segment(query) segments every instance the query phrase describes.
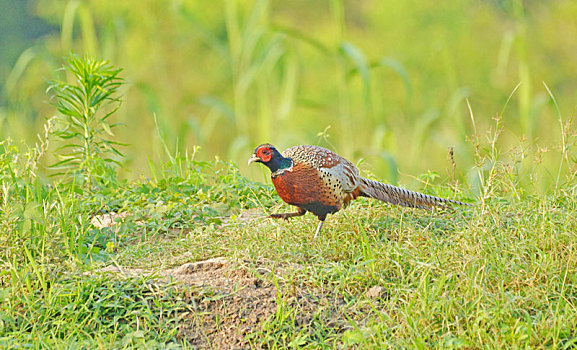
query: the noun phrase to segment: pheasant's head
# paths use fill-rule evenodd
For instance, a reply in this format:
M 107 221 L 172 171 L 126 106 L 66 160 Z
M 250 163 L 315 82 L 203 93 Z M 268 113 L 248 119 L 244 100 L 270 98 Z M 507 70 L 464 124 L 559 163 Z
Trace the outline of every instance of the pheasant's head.
M 258 162 L 262 163 L 268 167 L 272 172 L 292 166 L 292 161 L 288 158 L 284 158 L 273 145 L 269 144 L 262 144 L 255 148 L 254 153 L 248 161 L 249 165 L 254 162 Z
M 265 165 L 271 161 L 274 156 L 280 156 L 280 154 L 273 145 L 269 144 L 263 144 L 256 147 L 252 156 L 248 161 L 249 165 L 254 162 L 259 162 L 265 164 Z

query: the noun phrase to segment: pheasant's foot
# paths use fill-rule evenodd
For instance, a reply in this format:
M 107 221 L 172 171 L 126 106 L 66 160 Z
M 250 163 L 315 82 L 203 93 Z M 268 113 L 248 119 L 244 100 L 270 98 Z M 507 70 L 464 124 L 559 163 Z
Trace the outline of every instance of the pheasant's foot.
M 272 214 L 267 217 L 269 218 L 280 219 L 287 220 L 292 217 L 301 216 L 305 214 L 306 212 L 306 210 L 299 208 L 300 209 L 296 212 L 292 213 L 282 213 Z
M 283 213 L 281 214 L 271 214 L 268 216 L 266 217 L 273 219 L 280 219 L 287 220 L 287 222 L 289 217 L 285 214 L 289 214 L 287 213 Z
M 293 215 L 289 215 L 294 213 L 279 213 L 277 214 L 272 214 L 267 217 L 269 218 L 278 219 L 282 219 L 288 221 L 290 217 L 295 216 Z

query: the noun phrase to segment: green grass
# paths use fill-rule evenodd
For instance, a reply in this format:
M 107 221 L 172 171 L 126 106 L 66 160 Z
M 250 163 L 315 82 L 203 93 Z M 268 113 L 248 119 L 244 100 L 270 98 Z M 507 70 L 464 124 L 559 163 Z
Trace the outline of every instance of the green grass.
M 178 314 L 189 309 L 180 292 L 170 287 L 156 287 L 145 278 L 130 280 L 120 280 L 104 276 L 87 277 L 80 275 L 61 276 L 56 280 L 48 279 L 51 285 L 50 290 L 38 295 L 28 295 L 28 298 L 7 298 L 3 315 L 4 337 L 0 341 L 4 348 L 28 346 L 35 348 L 59 348 L 82 347 L 94 348 L 127 347 L 169 347 L 176 344 L 175 337 L 179 319 Z M 24 287 L 17 292 L 27 295 L 36 293 Z M 29 286 L 34 288 L 34 282 Z
M 201 162 L 173 155 L 173 163 L 154 164 L 156 177 L 132 182 L 125 181 L 97 192 L 74 192 L 74 186 L 65 182 L 50 185 L 27 172 L 30 167 L 7 142 L 2 143 L 2 162 L 1 269 L 0 343 L 5 347 L 118 347 L 125 348 L 186 347 L 191 345 L 177 335 L 183 315 L 196 312 L 189 296 L 191 292 L 199 302 L 210 297 L 190 287 L 157 284 L 152 277 L 123 277 L 97 272 L 100 267 L 112 265 L 153 270 L 221 256 L 240 262 L 263 279 L 277 285 L 277 311 L 246 336 L 251 345 L 267 347 L 388 347 L 449 348 L 572 347 L 577 341 L 577 228 L 575 182 L 563 182 L 554 195 L 520 195 L 510 189 L 517 182 L 514 169 L 500 162 L 491 177 L 492 194 L 473 207 L 439 212 L 404 209 L 364 199 L 328 219 L 319 240 L 311 241 L 317 219 L 310 215 L 287 222 L 259 219 L 250 221 L 238 220 L 238 214 L 251 207 L 266 212 L 286 210 L 270 187 L 245 180 L 234 164 L 223 162 Z M 295 288 L 302 291 L 316 291 L 343 300 L 337 307 L 323 309 L 304 325 L 295 321 L 302 309 L 288 302 Z M 94 228 L 89 222 L 92 216 L 110 211 L 131 213 L 115 230 Z M 258 261 L 282 266 L 282 272 L 258 273 Z M 427 192 L 452 198 L 452 188 L 431 185 Z M 364 295 L 373 286 L 382 286 L 384 293 L 374 300 Z M 226 217 L 232 218 L 228 225 L 220 226 Z
M 157 162 L 164 162 L 163 140 L 173 149 L 183 152 L 199 144 L 204 161 L 216 156 L 233 161 L 253 180 L 260 179 L 258 171 L 246 168 L 244 158 L 257 145 L 268 141 L 282 148 L 298 144 L 323 144 L 347 157 L 366 160 L 366 168 L 395 183 L 411 181 L 397 174 L 418 174 L 433 170 L 445 172 L 447 147 L 454 146 L 458 178 L 475 164 L 474 149 L 465 141 L 467 136 L 490 127 L 495 116 L 519 82 L 504 121 L 505 129 L 498 146 L 503 149 L 516 146 L 524 139 L 532 152 L 559 142 L 557 110 L 549 103 L 548 89 L 556 95 L 564 120 L 574 111 L 573 62 L 565 58 L 577 55 L 573 41 L 577 8 L 571 1 L 458 1 L 439 4 L 430 1 L 380 2 L 331 1 L 225 0 L 207 8 L 202 1 L 176 1 L 168 7 L 146 2 L 135 7 L 129 2 L 102 0 L 97 3 L 72 1 L 40 1 L 30 3 L 31 12 L 58 28 L 25 51 L 12 67 L 0 68 L 6 77 L 1 77 L 0 136 L 34 142 L 45 117 L 55 114 L 45 98 L 46 80 L 66 80 L 56 72 L 70 51 L 106 60 L 124 69 L 122 74 L 127 83 L 120 91 L 127 97 L 113 120 L 129 127 L 115 129 L 115 140 L 139 146 L 125 149 L 130 166 L 121 170 L 122 176 L 134 179 L 148 171 L 148 157 Z M 541 158 L 550 169 L 559 164 L 550 148 Z M 542 176 L 533 183 L 544 191 L 555 181 Z M 474 127 L 468 114 L 467 100 L 477 114 Z M 329 138 L 317 136 L 325 130 Z M 47 157 L 45 165 L 55 160 Z
M 61 25 L 60 37 L 47 37 L 22 54 L 2 88 L 7 102 L 0 107 L 0 134 L 29 142 L 0 141 L 0 348 L 195 348 L 182 329 L 208 315 L 223 332 L 229 319 L 201 305 L 226 305 L 247 286 L 236 286 L 229 297 L 203 287 L 163 281 L 144 273 L 106 273 L 101 268 L 113 266 L 154 272 L 216 257 L 225 257 L 260 284 L 274 286 L 273 313 L 255 323 L 244 336 L 247 345 L 259 348 L 573 348 L 577 342 L 577 137 L 572 116 L 571 59 L 575 54 L 571 40 L 572 18 L 576 8 L 571 2 L 453 2 L 441 5 L 424 2 L 367 2 L 356 7 L 345 1 L 303 2 L 293 8 L 276 1 L 224 1 L 211 8 L 200 2 L 176 2 L 166 7 L 105 0 L 97 2 L 37 2 L 40 15 Z M 302 143 L 326 145 L 358 164 L 366 175 L 443 197 L 472 202 L 476 205 L 435 212 L 405 209 L 362 198 L 327 220 L 318 241 L 311 240 L 317 221 L 311 214 L 288 222 L 244 218 L 247 210 L 255 216 L 290 210 L 275 194 L 264 169 L 247 170 L 244 163 L 255 145 L 267 141 L 282 147 Z M 122 75 L 128 84 L 121 87 L 117 69 L 92 59 L 94 71 L 83 80 L 96 88 L 89 95 L 80 90 L 82 70 L 53 73 L 61 63 L 59 57 L 71 50 L 106 58 L 124 68 Z M 95 216 L 113 212 L 128 215 L 113 227 L 99 228 L 90 222 Z M 45 100 L 46 78 L 52 80 L 60 115 L 44 120 L 56 112 Z M 45 167 L 59 160 L 55 151 L 70 160 L 58 177 Z M 97 68 L 102 68 L 112 80 L 106 89 Z M 374 286 L 381 292 L 375 298 L 365 295 Z M 94 96 L 107 96 L 111 105 L 105 106 Z M 122 107 L 115 110 L 120 95 L 125 96 Z M 71 96 L 73 104 L 58 104 Z

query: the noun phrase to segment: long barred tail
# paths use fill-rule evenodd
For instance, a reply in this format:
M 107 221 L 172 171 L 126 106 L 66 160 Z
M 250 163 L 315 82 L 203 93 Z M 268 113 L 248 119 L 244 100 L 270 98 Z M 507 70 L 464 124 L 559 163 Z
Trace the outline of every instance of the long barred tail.
M 430 209 L 435 206 L 440 207 L 446 207 L 451 204 L 466 205 L 470 204 L 432 196 L 411 191 L 365 178 L 361 178 L 361 184 L 359 188 L 361 191 L 360 195 L 363 196 L 373 198 L 393 204 L 402 206 L 426 209 Z

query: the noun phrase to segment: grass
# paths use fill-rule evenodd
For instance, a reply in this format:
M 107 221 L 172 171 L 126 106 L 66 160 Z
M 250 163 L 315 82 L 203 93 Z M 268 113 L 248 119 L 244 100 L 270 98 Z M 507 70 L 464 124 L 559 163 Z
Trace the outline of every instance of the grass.
M 562 101 L 570 100 L 562 79 L 536 87 L 530 82 L 569 73 L 564 59 L 555 65 L 538 63 L 569 55 L 533 53 L 539 30 L 548 21 L 564 24 L 554 14 L 571 6 L 561 1 L 535 19 L 540 5 L 516 1 L 449 7 L 395 3 L 355 8 L 339 0 L 301 12 L 265 0 L 256 2 L 226 1 L 213 9 L 193 2 L 165 8 L 142 4 L 135 21 L 123 2 L 62 3 L 62 50 L 84 47 L 86 52 L 126 58 L 127 91 L 122 90 L 113 67 L 105 65 L 115 91 L 127 98 L 114 116 L 117 94 L 110 94 L 108 110 L 98 102 L 68 120 L 48 119 L 36 144 L 0 141 L 0 348 L 196 348 L 198 339 L 183 331 L 189 323 L 211 318 L 221 333 L 230 321 L 223 310 L 231 307 L 250 328 L 244 335 L 245 346 L 268 348 L 532 348 L 536 347 L 573 348 L 577 342 L 577 245 L 575 129 Z M 383 180 L 411 182 L 410 188 L 443 197 L 475 202 L 476 206 L 431 212 L 399 208 L 363 198 L 327 220 L 319 240 L 311 240 L 317 219 L 310 215 L 287 222 L 244 218 L 247 211 L 258 216 L 288 210 L 269 185 L 246 178 L 247 170 L 227 159 L 241 162 L 261 140 L 287 144 L 304 142 L 328 145 L 359 164 L 368 176 L 388 173 Z M 45 49 L 28 50 L 14 70 L 4 92 L 12 104 L 1 109 L 2 135 L 18 135 L 35 128 L 33 115 L 48 115 L 36 89 L 48 77 L 54 78 L 56 98 L 64 98 L 72 83 L 42 72 L 58 60 L 30 58 L 38 51 L 51 58 L 51 40 Z M 180 282 L 160 279 L 167 268 L 223 256 L 258 285 L 273 286 L 273 312 L 251 324 L 249 320 L 256 309 L 235 309 L 232 301 L 253 286 L 235 285 L 230 295 Z M 57 177 L 48 177 L 44 164 L 55 164 L 54 147 L 67 151 L 67 139 L 76 139 L 69 168 Z M 123 214 L 112 227 L 98 227 L 91 220 L 106 212 Z M 409 180 L 406 169 L 438 169 L 447 161 L 449 177 L 432 170 Z M 59 105 L 61 114 L 86 104 L 89 94 L 77 93 L 73 105 Z M 489 20 L 502 15 L 518 26 L 507 32 Z M 563 37 L 551 35 L 547 43 L 572 50 Z M 63 123 L 73 128 L 55 144 L 54 137 Z M 251 307 L 265 308 L 267 299 L 248 298 Z M 110 130 L 112 120 L 124 121 L 129 127 Z M 495 52 L 499 67 L 494 70 L 486 52 Z M 121 148 L 127 159 L 115 148 L 119 139 L 134 144 Z M 105 167 L 91 151 L 109 156 Z M 121 273 L 105 272 L 103 268 L 117 266 Z M 454 144 L 448 162 L 444 147 Z M 492 38 L 502 36 L 500 50 Z M 479 96 L 490 103 L 480 107 Z M 475 16 L 462 16 L 465 8 Z
M 3 338 L 2 343 L 5 348 L 26 346 L 37 347 L 88 347 L 92 348 L 113 346 L 122 347 L 165 347 L 175 343 L 174 337 L 177 331 L 178 313 L 189 308 L 178 291 L 169 287 L 158 288 L 145 279 L 120 280 L 104 276 L 87 277 L 81 276 L 61 276 L 51 287 L 51 291 L 42 294 L 36 301 L 8 299 L 7 308 L 12 308 L 14 312 L 4 314 L 5 329 L 15 329 L 11 336 Z M 20 293 L 31 293 L 27 289 Z
M 155 270 L 220 256 L 245 264 L 250 270 L 264 260 L 283 267 L 283 272 L 259 275 L 277 286 L 277 311 L 246 336 L 250 344 L 261 347 L 359 347 L 476 348 L 545 347 L 568 348 L 577 343 L 577 229 L 575 183 L 561 184 L 555 195 L 522 195 L 507 190 L 516 173 L 500 163 L 501 170 L 492 174 L 492 194 L 475 207 L 443 212 L 429 212 L 399 208 L 363 198 L 328 220 L 320 239 L 311 241 L 316 219 L 310 215 L 287 222 L 265 220 L 241 221 L 237 215 L 250 207 L 267 212 L 286 210 L 270 187 L 247 181 L 233 164 L 222 162 L 201 162 L 174 155 L 172 163 L 155 165 L 157 177 L 132 182 L 124 181 L 95 193 L 70 191 L 70 184 L 49 185 L 33 176 L 30 182 L 16 150 L 5 141 L 3 145 L 1 233 L 1 272 L 0 342 L 3 347 L 120 347 L 124 348 L 191 347 L 177 332 L 183 315 L 196 312 L 188 295 L 195 294 L 200 302 L 209 296 L 197 295 L 193 287 L 159 284 L 151 277 L 121 277 L 97 271 L 104 266 L 112 265 Z M 343 301 L 310 315 L 313 320 L 303 325 L 295 321 L 302 308 L 288 302 L 294 288 L 304 291 L 320 291 Z M 97 229 L 89 223 L 92 216 L 112 211 L 132 214 L 115 229 Z M 429 186 L 429 193 L 450 196 L 448 187 Z M 378 298 L 369 298 L 364 294 L 374 285 L 384 289 Z M 221 225 L 226 217 L 233 218 L 227 225 Z M 335 319 L 346 320 L 336 327 Z
M 558 142 L 557 111 L 551 106 L 543 80 L 557 97 L 565 117 L 572 113 L 574 96 L 571 81 L 574 68 L 566 57 L 576 56 L 572 35 L 558 36 L 559 32 L 575 34 L 573 19 L 577 9 L 571 1 L 525 2 L 520 0 L 447 2 L 440 5 L 429 2 L 366 2 L 362 4 L 341 0 L 290 3 L 276 0 L 221 0 L 208 9 L 201 1 L 177 2 L 168 7 L 146 2 L 135 9 L 127 2 L 104 0 L 94 4 L 75 1 L 39 2 L 29 5 L 43 20 L 60 29 L 40 39 L 22 55 L 13 68 L 8 68 L 0 111 L 0 136 L 34 141 L 37 133 L 42 131 L 43 117 L 53 115 L 53 108 L 45 102 L 46 80 L 62 80 L 54 73 L 70 51 L 110 61 L 122 68 L 127 84 L 120 90 L 127 97 L 114 119 L 130 127 L 115 129 L 115 140 L 140 146 L 125 149 L 130 166 L 120 171 L 123 177 L 135 179 L 148 171 L 148 157 L 157 163 L 163 162 L 163 141 L 182 152 L 194 145 L 201 145 L 203 161 L 219 157 L 233 161 L 255 181 L 261 173 L 245 167 L 244 155 L 263 142 L 272 142 L 280 148 L 314 142 L 328 146 L 349 158 L 364 158 L 367 168 L 395 183 L 398 173 L 419 174 L 446 165 L 447 146 L 454 146 L 456 163 L 463 172 L 474 166 L 475 154 L 464 138 L 474 133 L 466 102 L 477 112 L 476 128 L 487 129 L 515 86 L 520 83 L 504 122 L 507 132 L 498 140 L 501 149 L 517 146 L 524 136 L 532 151 Z M 548 169 L 558 164 L 553 152 L 542 153 Z M 552 182 L 547 176 L 533 182 L 544 189 Z M 330 139 L 316 136 L 329 127 Z M 155 127 L 160 130 L 162 137 L 157 137 Z
M 518 161 L 508 162 L 501 158 L 528 157 L 514 149 L 506 155 L 498 146 L 501 119 L 497 117 L 486 138 L 475 135 L 470 138 L 476 150 L 479 200 L 475 206 L 429 212 L 395 207 L 363 198 L 327 220 L 319 240 L 311 240 L 317 219 L 310 215 L 284 222 L 259 219 L 244 220 L 241 214 L 252 209 L 259 214 L 288 210 L 269 186 L 247 180 L 233 163 L 218 160 L 210 162 L 196 160 L 197 154 L 166 153 L 168 160 L 164 165 L 150 161 L 151 178 L 128 181 L 111 176 L 97 187 L 79 187 L 65 174 L 48 182 L 40 173 L 38 165 L 48 148 L 52 119 L 38 143 L 23 153 L 7 139 L 0 144 L 1 173 L 0 243 L 3 253 L 0 259 L 0 343 L 3 347 L 194 348 L 197 340 L 182 332 L 190 317 L 198 321 L 208 314 L 223 331 L 230 319 L 216 309 L 205 310 L 197 306 L 221 300 L 230 308 L 228 296 L 179 282 L 165 283 L 141 271 L 160 271 L 191 262 L 222 256 L 240 265 L 251 275 L 275 288 L 273 313 L 252 325 L 244 337 L 245 345 L 268 348 L 319 347 L 373 348 L 380 347 L 450 348 L 573 347 L 577 342 L 577 227 L 573 144 L 576 137 L 560 117 L 563 134 L 554 191 L 544 196 L 529 192 Z M 468 193 L 456 178 L 451 185 L 441 186 L 438 173 L 420 175 L 426 193 L 465 201 Z M 90 220 L 101 213 L 127 213 L 112 227 L 99 228 Z M 142 272 L 134 274 L 110 274 L 101 270 L 108 265 Z M 232 297 L 248 286 L 239 285 L 231 292 Z M 255 298 L 252 307 L 266 300 Z M 295 303 L 295 296 L 308 296 Z M 377 295 L 366 294 L 377 287 Z

